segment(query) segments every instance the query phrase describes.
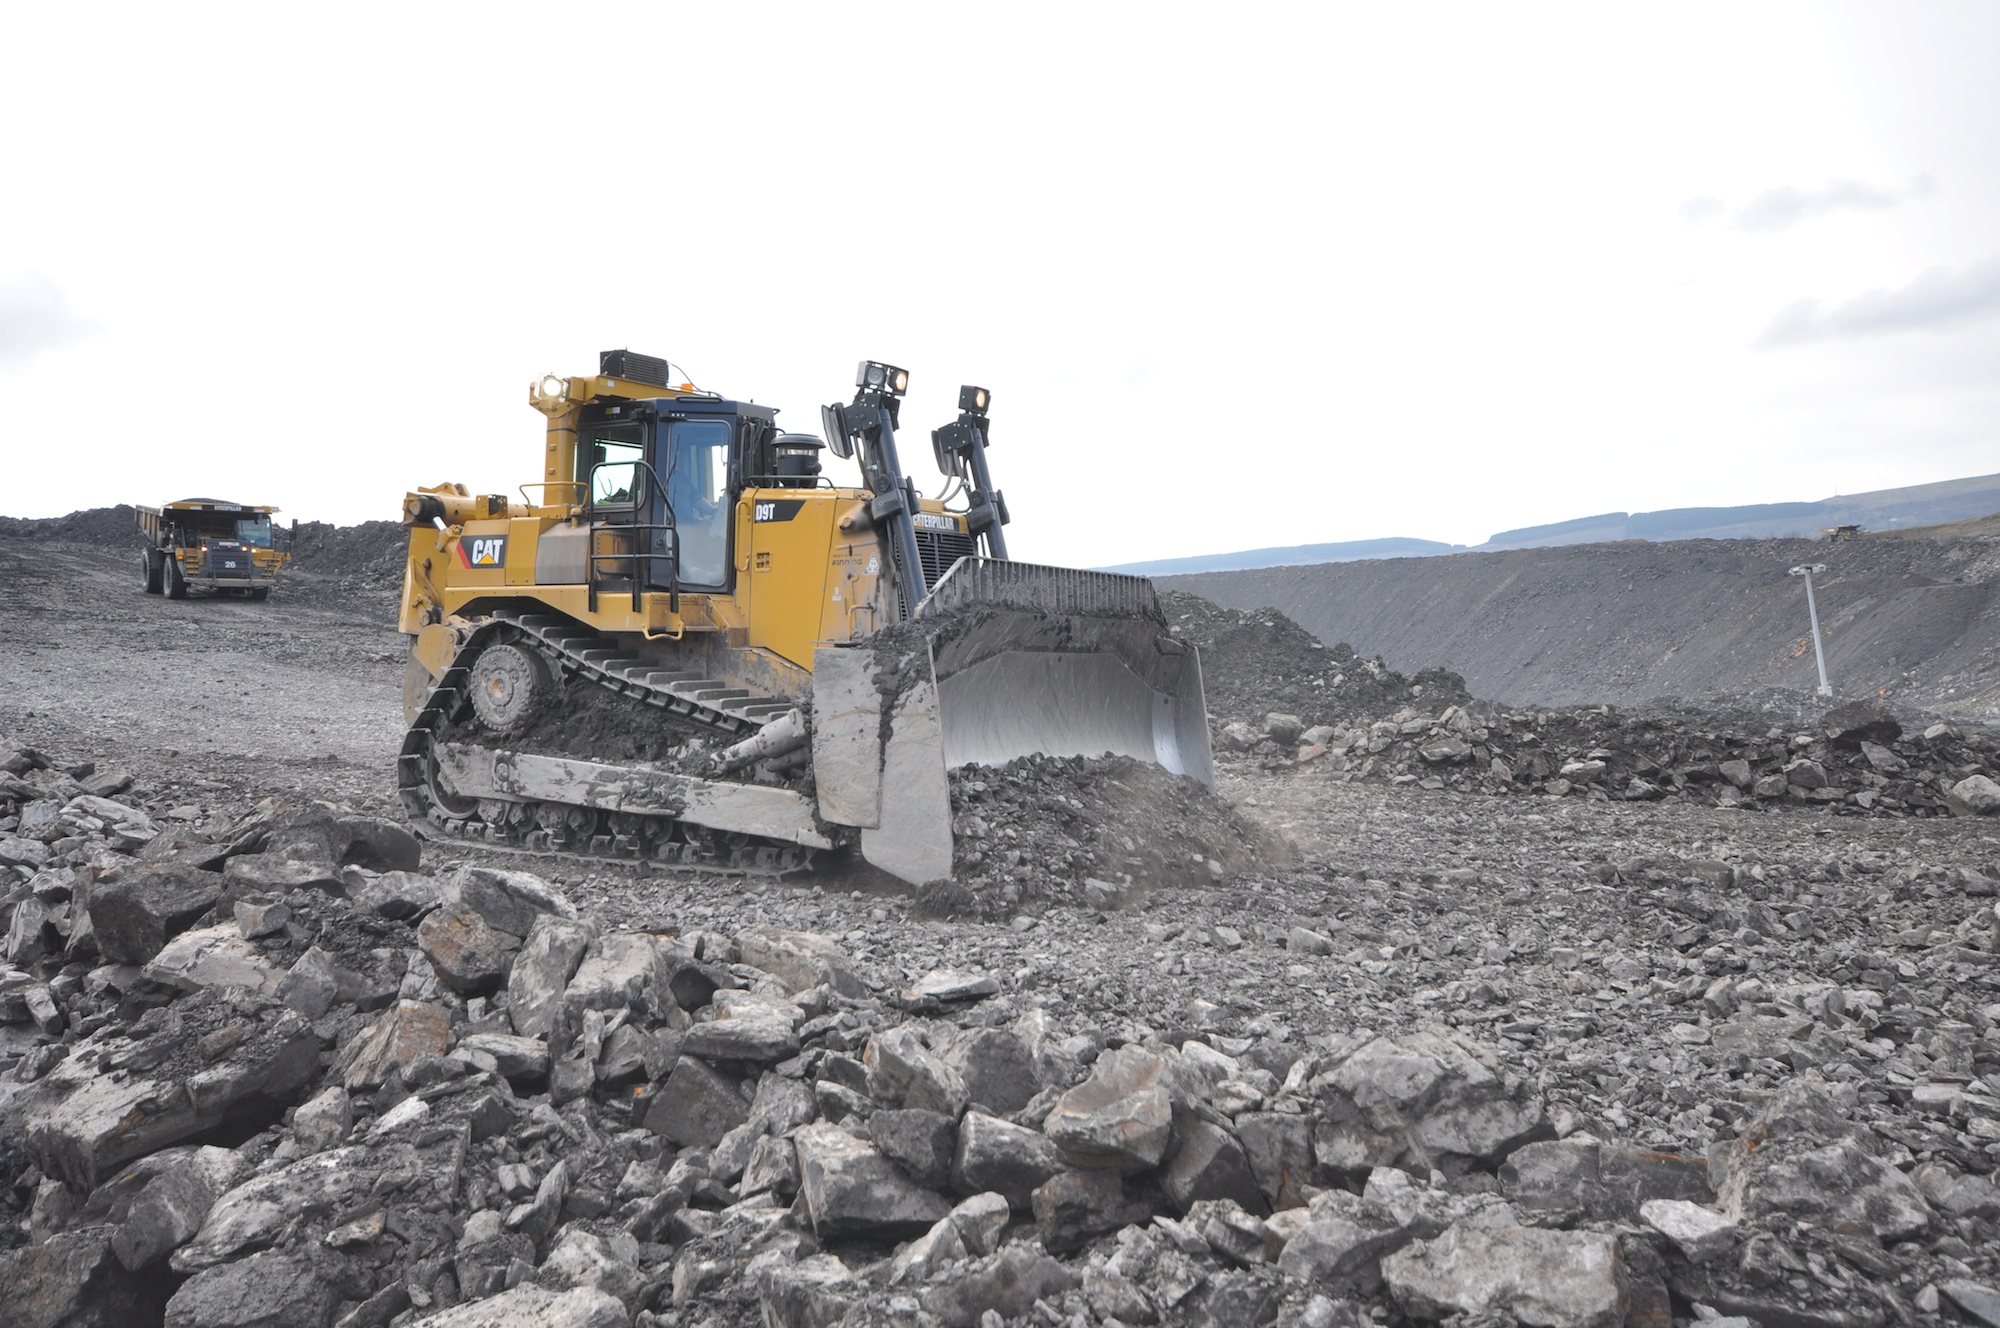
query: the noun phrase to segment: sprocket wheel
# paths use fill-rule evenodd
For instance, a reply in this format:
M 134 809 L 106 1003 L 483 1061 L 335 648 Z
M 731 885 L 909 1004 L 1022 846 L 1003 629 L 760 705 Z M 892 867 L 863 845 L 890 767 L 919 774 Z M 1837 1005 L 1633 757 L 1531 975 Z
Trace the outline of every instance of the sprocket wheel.
M 555 685 L 549 666 L 536 651 L 516 644 L 500 643 L 483 650 L 471 667 L 468 689 L 473 708 L 481 724 L 494 733 L 508 734 L 526 727 L 543 712 L 555 694 Z

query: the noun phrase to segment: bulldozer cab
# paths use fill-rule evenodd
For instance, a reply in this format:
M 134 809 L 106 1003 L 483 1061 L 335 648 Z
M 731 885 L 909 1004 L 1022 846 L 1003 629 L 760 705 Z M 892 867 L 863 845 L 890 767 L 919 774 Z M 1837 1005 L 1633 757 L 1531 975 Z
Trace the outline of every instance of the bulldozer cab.
M 611 546 L 594 551 L 596 576 L 628 579 L 636 575 L 645 587 L 728 594 L 733 588 L 733 509 L 757 450 L 775 434 L 775 410 L 720 399 L 680 398 L 595 404 L 585 408 L 579 421 L 578 484 L 588 498 L 591 522 L 607 527 Z

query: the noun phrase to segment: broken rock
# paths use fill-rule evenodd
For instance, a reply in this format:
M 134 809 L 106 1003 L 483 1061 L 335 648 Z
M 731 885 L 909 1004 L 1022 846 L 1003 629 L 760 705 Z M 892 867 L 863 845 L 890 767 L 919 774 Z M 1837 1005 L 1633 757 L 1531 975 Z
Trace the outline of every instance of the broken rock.
M 1116 1171 L 1060 1172 L 1032 1193 L 1031 1204 L 1043 1246 L 1053 1254 L 1070 1253 L 1080 1249 L 1096 1236 L 1150 1220 L 1153 1211 L 1143 1203 L 1127 1197 L 1121 1176 Z
M 922 1234 L 950 1211 L 936 1194 L 917 1186 L 872 1147 L 833 1125 L 820 1124 L 803 1127 L 795 1138 L 801 1173 L 801 1192 L 816 1234 L 821 1238 L 862 1234 L 877 1239 L 895 1239 Z
M 443 983 L 462 996 L 488 995 L 499 988 L 514 952 L 521 948 L 520 936 L 497 930 L 472 906 L 462 901 L 427 915 L 417 928 L 418 944 Z
M 187 932 L 170 941 L 144 968 L 146 979 L 189 993 L 208 987 L 234 987 L 246 989 L 259 997 L 274 998 L 286 976 L 269 964 L 254 944 L 244 938 L 234 921 L 218 926 Z
M 362 1031 L 342 1049 L 337 1065 L 343 1075 L 343 1084 L 350 1092 L 370 1090 L 380 1086 L 389 1076 L 422 1055 L 442 1055 L 448 1046 L 449 1016 L 442 1006 L 406 999 L 399 1002 Z
M 1030 1209 L 1032 1193 L 1066 1166 L 1057 1146 L 1041 1133 L 977 1112 L 968 1113 L 959 1123 L 957 1150 L 950 1173 L 953 1187 L 962 1193 L 997 1192 L 1013 1207 L 1024 1211 Z
M 1932 1215 L 1923 1193 L 1910 1178 L 1875 1155 L 1868 1132 L 1841 1117 L 1828 1097 L 1805 1083 L 1779 1090 L 1721 1154 L 1727 1175 L 1719 1190 L 1722 1214 L 1739 1225 L 1777 1214 L 1838 1230 L 1866 1229 L 1883 1241 L 1901 1240 L 1925 1230 Z
M 150 961 L 169 940 L 211 910 L 222 897 L 222 879 L 212 873 L 181 866 L 151 865 L 128 869 L 118 882 L 97 885 L 91 892 L 88 909 L 99 950 L 108 962 L 139 965 Z
M 1381 1259 L 1382 1276 L 1404 1311 L 1417 1319 L 1440 1319 L 1452 1315 L 1506 1315 L 1537 1328 L 1622 1328 L 1625 1314 L 1625 1291 L 1617 1239 L 1607 1234 L 1518 1227 L 1482 1228 L 1455 1225 L 1435 1240 L 1417 1242 Z
M 90 1190 L 125 1163 L 245 1117 L 279 1110 L 318 1072 L 319 1043 L 308 1024 L 291 1010 L 269 1006 L 259 1017 L 238 1020 L 238 1040 L 222 1061 L 211 1061 L 182 1038 L 161 1034 L 168 1042 L 147 1072 L 106 1073 L 106 1062 L 137 1049 L 124 1040 L 74 1051 L 16 1101 L 28 1147 L 46 1175 L 63 1177 L 79 1190 Z
M 1172 1128 L 1171 1098 L 1163 1081 L 1166 1066 L 1162 1057 L 1134 1045 L 1103 1053 L 1094 1064 L 1090 1078 L 1061 1097 L 1044 1122 L 1043 1131 L 1075 1165 L 1135 1171 L 1157 1166 L 1164 1153 Z
M 583 959 L 591 937 L 587 926 L 550 914 L 538 915 L 514 960 L 507 982 L 509 1017 L 516 1033 L 524 1037 L 547 1039 L 557 1010 L 561 1007 L 567 986 Z
M 712 1148 L 731 1130 L 748 1120 L 748 1107 L 733 1083 L 699 1058 L 683 1055 L 659 1089 L 645 1119 L 645 1128 L 685 1148 Z
M 837 944 L 823 935 L 756 925 L 737 933 L 736 940 L 742 962 L 776 976 L 793 995 L 825 983 L 841 996 L 858 999 L 868 996 L 867 985 L 853 969 L 851 960 Z
M 970 1094 L 957 1072 L 931 1052 L 911 1029 L 905 1027 L 890 1030 L 870 1040 L 863 1054 L 869 1094 L 881 1104 L 933 1111 L 955 1119 L 965 1110 Z
M 123 1328 L 160 1315 L 157 1287 L 127 1270 L 116 1258 L 111 1247 L 113 1228 L 94 1226 L 53 1236 L 41 1244 L 24 1246 L 0 1253 L 0 1288 L 4 1288 L 6 1320 L 35 1328 Z

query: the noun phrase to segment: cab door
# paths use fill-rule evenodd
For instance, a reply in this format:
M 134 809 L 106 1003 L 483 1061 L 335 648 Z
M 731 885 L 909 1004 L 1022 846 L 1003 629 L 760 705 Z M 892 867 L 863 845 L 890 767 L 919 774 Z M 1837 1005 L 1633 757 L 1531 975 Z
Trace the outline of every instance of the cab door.
M 657 426 L 654 468 L 664 491 L 653 505 L 653 539 L 660 553 L 672 553 L 680 590 L 728 594 L 735 578 L 732 560 L 735 418 L 723 414 L 659 419 Z M 652 558 L 654 585 L 664 588 L 668 571 L 668 559 Z

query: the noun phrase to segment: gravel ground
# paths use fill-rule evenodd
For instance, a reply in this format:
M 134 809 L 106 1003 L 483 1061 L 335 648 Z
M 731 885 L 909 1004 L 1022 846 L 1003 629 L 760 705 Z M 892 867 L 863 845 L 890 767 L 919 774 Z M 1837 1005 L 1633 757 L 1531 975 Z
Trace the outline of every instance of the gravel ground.
M 1081 854 L 1091 813 L 1122 833 L 1099 800 L 1051 809 L 1047 789 L 1103 776 L 1096 763 L 1046 763 L 1017 782 L 1027 795 L 987 824 L 1006 873 L 985 857 L 964 874 L 981 907 L 949 909 L 833 873 L 768 880 L 622 870 L 427 843 L 426 874 L 477 864 L 538 871 L 598 926 L 729 937 L 760 923 L 827 936 L 844 950 L 879 1002 L 907 1017 L 906 988 L 939 968 L 993 977 L 996 990 L 960 1021 L 971 1029 L 1042 1015 L 1089 1060 L 1105 1049 L 1206 1045 L 1236 1057 L 1268 1095 L 1303 1056 L 1329 1065 L 1371 1037 L 1448 1033 L 1475 1042 L 1514 1094 L 1540 1102 L 1551 1134 L 1719 1158 L 1789 1091 L 1810 1087 L 1867 1136 L 1872 1155 L 1915 1181 L 1934 1207 L 1922 1227 L 1824 1262 L 1813 1222 L 1768 1218 L 1746 1236 L 1743 1277 L 1779 1258 L 1772 1295 L 1803 1307 L 1796 1322 L 1829 1323 L 1807 1283 L 1868 1288 L 1879 1323 L 1950 1321 L 1966 1284 L 1993 1284 L 2000 1197 L 1980 1190 L 2000 1153 L 2000 969 L 1994 968 L 2000 844 L 1989 816 L 1840 816 L 1780 798 L 1731 806 L 1390 785 L 1329 777 L 1327 765 L 1243 758 L 1223 762 L 1216 802 L 1199 804 L 1199 872 L 1102 863 L 1004 861 L 1002 829 L 1048 824 Z M 130 772 L 120 797 L 153 820 L 221 843 L 268 797 L 390 817 L 401 647 L 379 592 L 299 579 L 263 604 L 144 597 L 121 554 L 0 542 L 0 753 L 34 746 L 77 779 Z M 1288 1290 L 1287 1323 L 1443 1318 L 1378 1285 L 1335 1298 Z M 1429 1181 L 1463 1198 L 1499 1188 L 1489 1163 Z M 24 1241 L 48 1182 L 25 1171 L 12 1194 Z M 43 1065 L 29 1024 L 9 1024 L 8 1057 Z M 1247 702 L 1258 688 L 1249 651 L 1225 685 Z M 661 1301 L 659 1323 L 701 1324 L 700 1307 Z M 1669 1318 L 1685 1322 L 1702 1302 L 1677 1290 Z M 8 903 L 40 899 L 22 870 Z M 1376 678 L 1370 699 L 1405 695 Z

